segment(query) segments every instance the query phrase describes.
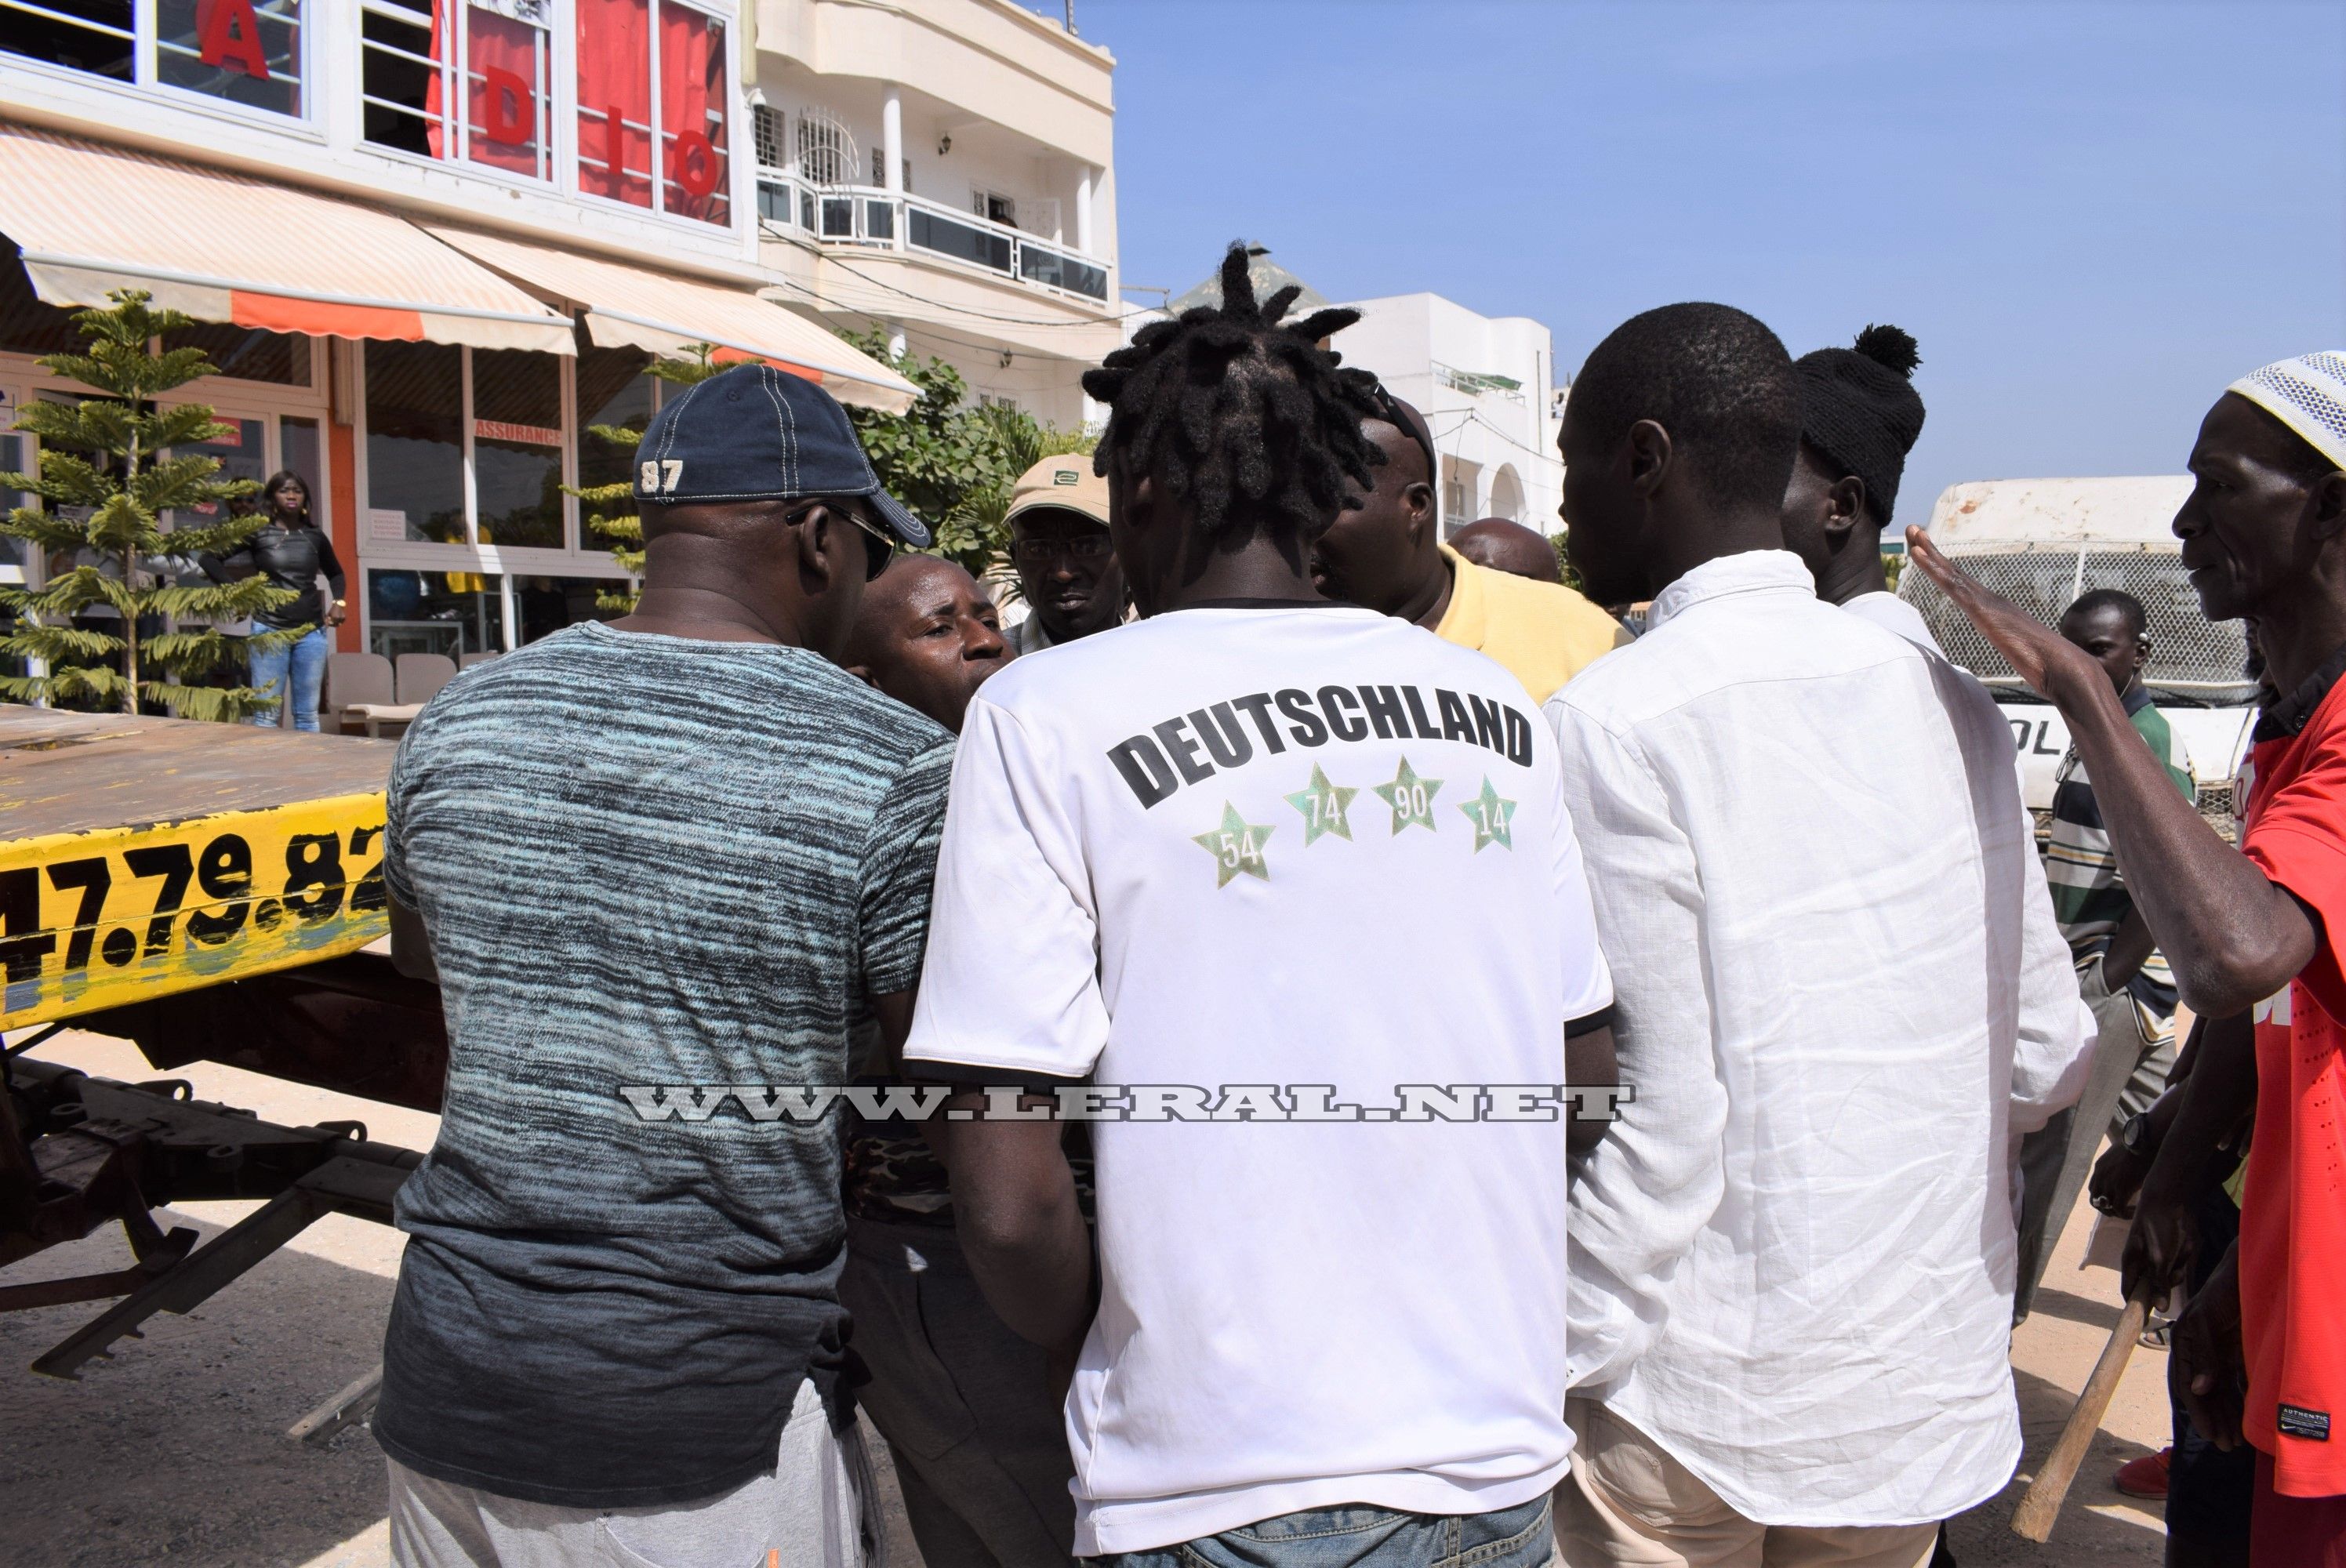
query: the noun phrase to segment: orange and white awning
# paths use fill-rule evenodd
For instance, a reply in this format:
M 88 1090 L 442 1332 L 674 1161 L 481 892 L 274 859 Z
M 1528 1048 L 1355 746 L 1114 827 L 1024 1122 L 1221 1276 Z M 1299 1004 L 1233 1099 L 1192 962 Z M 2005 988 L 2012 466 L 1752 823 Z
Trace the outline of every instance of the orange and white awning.
M 919 390 L 904 377 L 818 324 L 749 290 L 454 226 L 427 224 L 423 226 L 441 240 L 546 296 L 585 310 L 589 339 L 599 347 L 633 346 L 661 355 L 679 355 L 703 341 L 716 345 L 715 361 L 760 360 L 816 381 L 842 402 L 902 414 L 918 399 Z
M 157 305 L 204 320 L 279 331 L 574 353 L 573 324 L 530 294 L 398 217 L 269 181 L 0 121 L 0 232 L 15 242 L 36 296 L 60 307 L 104 306 L 112 289 L 145 289 Z

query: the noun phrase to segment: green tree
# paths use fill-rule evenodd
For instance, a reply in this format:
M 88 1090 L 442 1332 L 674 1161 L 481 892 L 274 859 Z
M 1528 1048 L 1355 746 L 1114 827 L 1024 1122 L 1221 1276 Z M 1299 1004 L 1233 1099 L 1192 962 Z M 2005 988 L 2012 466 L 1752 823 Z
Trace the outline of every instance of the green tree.
M 901 416 L 852 406 L 848 413 L 883 486 L 931 525 L 936 538 L 931 553 L 954 560 L 975 575 L 1005 575 L 1008 559 L 1007 508 L 1016 479 L 1045 456 L 1092 451 L 1096 438 L 1040 423 L 1021 409 L 971 403 L 964 377 L 940 359 L 891 354 L 885 331 L 876 327 L 864 332 L 841 331 L 845 341 L 898 372 L 921 390 L 917 402 Z
M 241 664 L 245 649 L 208 622 L 241 619 L 296 597 L 260 575 L 231 584 L 180 587 L 167 579 L 199 554 L 230 552 L 266 524 L 264 515 L 230 516 L 222 504 L 259 490 L 254 480 L 219 481 L 219 460 L 184 449 L 235 434 L 202 403 L 159 408 L 154 400 L 214 372 L 201 349 L 153 350 L 156 339 L 192 324 L 185 314 L 148 309 L 145 290 L 115 290 L 112 306 L 76 313 L 87 351 L 45 356 L 42 368 L 91 388 L 95 394 L 74 402 L 39 401 L 26 405 L 15 426 L 41 442 L 38 474 L 0 473 L 0 486 L 28 492 L 45 504 L 12 510 L 0 532 L 40 545 L 53 568 L 40 587 L 0 586 L 0 605 L 15 620 L 0 642 L 0 653 L 47 663 L 46 675 L 0 675 L 0 694 L 22 701 L 93 701 L 135 714 L 145 701 L 188 718 L 227 721 L 273 707 L 280 698 L 249 687 L 183 684 Z M 160 515 L 209 505 L 222 508 L 216 521 L 164 531 Z M 253 636 L 263 648 L 288 646 L 311 629 L 307 626 Z M 112 608 L 117 622 L 75 618 L 99 605 Z M 174 628 L 145 636 L 141 623 L 158 619 Z
M 613 483 L 563 488 L 581 500 L 586 529 L 607 542 L 615 560 L 638 581 L 645 560 L 640 522 L 635 503 L 632 473 Z M 646 368 L 646 372 L 671 385 L 690 385 L 707 380 L 729 367 L 713 362 L 715 345 L 704 342 L 688 346 L 686 357 L 656 357 Z M 644 432 L 635 424 L 598 424 L 587 426 L 586 434 L 606 457 L 617 454 L 623 473 L 632 467 L 632 454 Z M 607 612 L 628 613 L 634 609 L 639 592 L 635 580 L 620 587 L 597 591 L 597 607 Z

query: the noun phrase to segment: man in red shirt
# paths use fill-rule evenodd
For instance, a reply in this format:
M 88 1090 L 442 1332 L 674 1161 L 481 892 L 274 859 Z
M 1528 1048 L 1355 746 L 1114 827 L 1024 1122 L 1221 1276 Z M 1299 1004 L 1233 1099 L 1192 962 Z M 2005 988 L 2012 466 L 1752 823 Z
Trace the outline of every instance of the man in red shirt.
M 2232 850 L 2176 791 L 2093 659 L 1952 565 L 1917 528 L 1907 531 L 1914 559 L 2069 722 L 2138 906 L 2174 969 L 2182 999 L 2203 1017 L 2253 1016 L 2255 1121 L 2238 1244 L 2178 1322 L 2169 1377 L 2200 1431 L 2223 1448 L 2245 1438 L 2259 1456 L 2250 1546 L 2253 1568 L 2346 1568 L 2346 352 L 2281 361 L 2234 383 L 2204 418 L 2189 464 L 2197 484 L 2173 524 L 2203 611 L 2212 619 L 2253 618 L 2280 697 L 2257 725 L 2242 845 Z M 2209 1059 L 2190 1077 L 2181 1123 L 2217 1120 L 2223 1089 L 2246 1083 L 2249 1063 Z M 2137 1223 L 2151 1268 L 2130 1269 L 2129 1288 L 2152 1290 L 2188 1262 L 2193 1239 L 2186 1224 L 2148 1238 Z

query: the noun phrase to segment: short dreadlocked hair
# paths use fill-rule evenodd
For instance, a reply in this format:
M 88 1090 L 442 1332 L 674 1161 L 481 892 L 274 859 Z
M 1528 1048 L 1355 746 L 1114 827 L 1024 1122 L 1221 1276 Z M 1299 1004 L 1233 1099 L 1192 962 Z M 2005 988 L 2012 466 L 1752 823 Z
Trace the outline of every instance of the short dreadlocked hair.
M 1370 466 L 1384 458 L 1361 430 L 1362 420 L 1382 417 L 1365 372 L 1339 371 L 1340 357 L 1318 341 L 1360 320 L 1358 311 L 1331 307 L 1291 324 L 1282 320 L 1301 290 L 1290 284 L 1258 305 L 1244 244 L 1233 243 L 1220 265 L 1222 304 L 1186 310 L 1178 320 L 1151 323 L 1081 379 L 1085 392 L 1110 410 L 1095 457 L 1095 472 L 1106 476 L 1113 462 L 1155 478 L 1167 493 L 1192 506 L 1198 529 L 1210 537 L 1236 542 L 1260 535 L 1311 539 L 1341 510 L 1361 505 L 1346 490 L 1348 478 L 1363 492 L 1375 488 Z

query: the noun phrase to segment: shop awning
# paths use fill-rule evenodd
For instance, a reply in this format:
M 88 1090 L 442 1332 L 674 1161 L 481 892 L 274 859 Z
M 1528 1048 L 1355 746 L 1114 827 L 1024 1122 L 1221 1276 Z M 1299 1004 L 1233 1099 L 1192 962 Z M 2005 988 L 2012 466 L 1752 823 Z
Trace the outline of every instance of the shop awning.
M 824 328 L 751 292 L 614 260 L 451 226 L 423 226 L 448 244 L 543 294 L 585 310 L 589 339 L 598 346 L 631 346 L 672 357 L 702 341 L 718 345 L 717 360 L 759 359 L 815 380 L 841 402 L 901 414 L 917 400 L 920 391 L 906 379 Z
M 0 232 L 16 244 L 36 295 L 56 307 L 104 306 L 110 289 L 146 289 L 156 304 L 203 320 L 274 331 L 366 339 L 424 341 L 569 354 L 575 351 L 570 321 L 492 271 L 390 214 L 287 186 L 12 124 L 0 123 Z

